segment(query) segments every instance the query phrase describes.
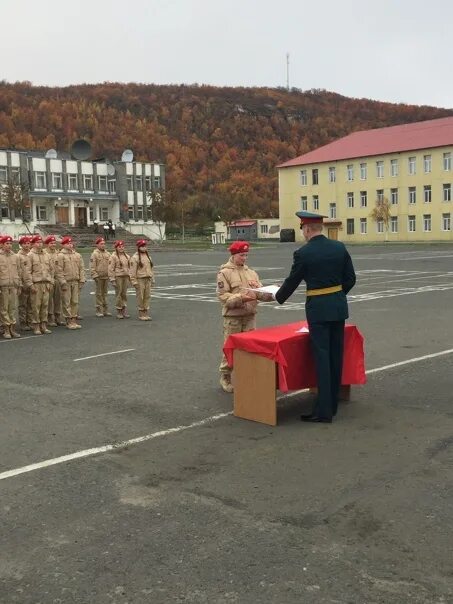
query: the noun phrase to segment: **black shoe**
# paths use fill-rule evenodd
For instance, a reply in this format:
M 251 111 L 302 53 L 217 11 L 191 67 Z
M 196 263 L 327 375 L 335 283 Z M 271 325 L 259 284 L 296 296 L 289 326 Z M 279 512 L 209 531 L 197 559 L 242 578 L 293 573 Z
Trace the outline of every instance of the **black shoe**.
M 301 421 L 307 422 L 322 423 L 332 423 L 332 418 L 329 418 L 319 417 L 315 415 L 309 414 L 311 415 L 301 415 Z

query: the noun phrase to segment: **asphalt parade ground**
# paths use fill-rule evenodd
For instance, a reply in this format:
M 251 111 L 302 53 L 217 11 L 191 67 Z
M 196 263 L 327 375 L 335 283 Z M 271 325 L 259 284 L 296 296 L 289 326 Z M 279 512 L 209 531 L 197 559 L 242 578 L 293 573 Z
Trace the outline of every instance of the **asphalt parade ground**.
M 353 388 L 351 401 L 342 404 L 333 425 L 302 424 L 298 416 L 310 408 L 310 394 L 298 393 L 279 399 L 279 425 L 274 428 L 232 417 L 232 396 L 220 391 L 218 380 L 221 340 L 220 306 L 215 297 L 216 270 L 227 257 L 226 251 L 154 253 L 157 274 L 151 309 L 152 323 L 137 321 L 133 291 L 130 297 L 131 319 L 95 318 L 92 281 L 86 284 L 82 296 L 83 329 L 76 332 L 56 327 L 51 335 L 0 342 L 1 399 L 0 448 L 0 603 L 5 604 L 158 604 L 162 603 L 391 604 L 453 602 L 453 563 L 451 531 L 453 516 L 453 245 L 399 246 L 350 247 L 359 282 L 349 295 L 351 322 L 357 325 L 366 339 L 367 385 Z M 280 283 L 288 273 L 295 244 L 272 244 L 250 251 L 249 262 L 265 284 Z M 259 327 L 305 319 L 302 288 L 283 306 L 273 303 L 259 305 Z

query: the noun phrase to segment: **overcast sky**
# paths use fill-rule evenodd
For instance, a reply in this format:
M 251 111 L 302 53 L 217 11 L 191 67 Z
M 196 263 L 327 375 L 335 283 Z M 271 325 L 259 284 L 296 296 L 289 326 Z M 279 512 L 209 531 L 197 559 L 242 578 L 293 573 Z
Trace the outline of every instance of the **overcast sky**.
M 208 84 L 220 86 L 287 86 L 286 56 L 289 52 L 289 85 L 301 89 L 322 88 L 348 96 L 453 108 L 453 45 L 452 41 L 453 3 L 445 0 L 234 0 L 19 0 L 1 0 L 0 78 L 10 82 L 28 80 L 35 84 L 58 86 L 88 82 L 116 81 L 121 82 Z

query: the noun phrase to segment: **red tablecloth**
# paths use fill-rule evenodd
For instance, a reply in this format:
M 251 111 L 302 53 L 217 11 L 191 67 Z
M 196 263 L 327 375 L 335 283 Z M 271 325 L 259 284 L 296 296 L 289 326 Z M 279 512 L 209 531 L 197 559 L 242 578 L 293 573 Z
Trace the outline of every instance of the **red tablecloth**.
M 317 382 L 313 358 L 310 345 L 309 334 L 298 332 L 303 326 L 307 327 L 307 321 L 303 321 L 294 323 L 259 329 L 243 333 L 230 335 L 226 341 L 223 349 L 227 358 L 229 366 L 233 367 L 233 349 L 238 349 L 266 357 L 276 362 L 278 366 L 278 389 L 284 392 L 316 386 Z M 344 357 L 342 379 L 342 385 L 361 384 L 366 383 L 366 379 L 364 357 L 363 336 L 355 325 L 345 324 Z

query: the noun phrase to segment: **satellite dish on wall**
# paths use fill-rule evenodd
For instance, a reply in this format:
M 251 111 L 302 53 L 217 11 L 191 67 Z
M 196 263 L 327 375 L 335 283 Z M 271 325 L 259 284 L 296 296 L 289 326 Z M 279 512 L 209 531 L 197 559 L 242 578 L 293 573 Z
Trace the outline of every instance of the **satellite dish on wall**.
M 107 169 L 107 173 L 109 176 L 113 176 L 115 173 L 115 168 L 113 164 L 109 161 L 106 162 Z
M 91 146 L 89 142 L 83 139 L 78 139 L 72 144 L 71 149 L 71 154 L 74 159 L 81 160 L 86 160 L 90 158 L 92 153 Z
M 123 162 L 129 163 L 133 161 L 133 154 L 132 150 L 128 149 L 125 149 L 122 154 L 121 159 L 122 163 Z
M 45 158 L 50 159 L 57 159 L 57 152 L 55 149 L 51 148 L 52 149 L 47 150 L 45 154 Z

